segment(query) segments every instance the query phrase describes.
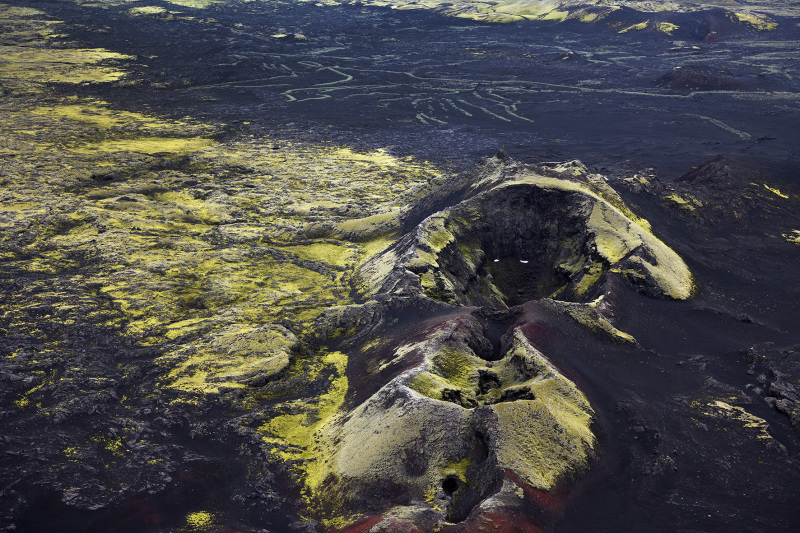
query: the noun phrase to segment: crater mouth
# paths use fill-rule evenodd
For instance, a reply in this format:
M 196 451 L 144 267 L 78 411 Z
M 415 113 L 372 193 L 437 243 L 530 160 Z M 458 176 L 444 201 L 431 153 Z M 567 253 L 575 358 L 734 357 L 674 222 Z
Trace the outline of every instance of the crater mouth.
M 418 244 L 422 260 L 434 255 L 434 262 L 411 262 L 410 270 L 421 277 L 424 292 L 435 299 L 470 304 L 506 308 L 537 299 L 551 297 L 573 300 L 591 297 L 589 283 L 579 284 L 595 263 L 604 270 L 608 267 L 592 257 L 596 253 L 589 242 L 591 236 L 584 224 L 586 205 L 580 194 L 574 192 L 542 189 L 520 183 L 480 195 L 473 201 L 467 201 L 430 218 Z M 437 250 L 436 240 L 448 240 L 445 246 Z
M 364 264 L 357 273 L 358 289 L 366 296 L 379 293 L 423 294 L 432 299 L 456 305 L 485 306 L 502 309 L 544 298 L 586 303 L 599 295 L 603 281 L 610 275 L 621 276 L 638 290 L 654 297 L 686 299 L 693 293 L 693 278 L 681 257 L 650 233 L 649 224 L 632 213 L 600 176 L 591 174 L 579 163 L 548 169 L 517 164 L 494 158 L 483 169 L 484 179 L 465 195 L 465 200 L 430 216 L 394 245 Z
M 473 316 L 455 318 L 451 323 L 443 325 L 443 330 L 448 332 L 450 340 L 437 346 L 436 350 L 427 356 L 427 366 L 407 382 L 408 387 L 430 398 L 455 404 L 467 409 L 474 409 L 478 407 L 522 400 L 533 401 L 537 399 L 536 389 L 554 373 L 546 359 L 525 341 L 521 333 L 513 328 L 499 340 L 501 357 L 496 360 L 483 359 L 484 354 L 475 351 L 474 347 L 492 344 L 490 340 L 483 336 L 477 319 Z

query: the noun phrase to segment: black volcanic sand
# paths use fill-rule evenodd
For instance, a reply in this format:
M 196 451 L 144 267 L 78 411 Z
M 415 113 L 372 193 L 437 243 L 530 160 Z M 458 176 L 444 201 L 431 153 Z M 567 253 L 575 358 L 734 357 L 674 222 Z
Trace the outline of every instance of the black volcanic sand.
M 799 74 L 797 41 L 800 30 L 791 19 L 769 32 L 731 22 L 722 10 L 670 15 L 670 21 L 680 27 L 671 36 L 654 30 L 616 32 L 647 17 L 625 8 L 594 25 L 576 22 L 548 23 L 483 24 L 414 11 L 270 2 L 269 6 L 233 3 L 196 12 L 197 20 L 163 20 L 125 15 L 127 8 L 87 9 L 68 3 L 36 3 L 54 16 L 76 23 L 72 35 L 86 44 L 136 56 L 141 64 L 135 75 L 142 87 L 101 93 L 102 97 L 123 107 L 154 110 L 237 124 L 248 121 L 248 128 L 293 131 L 304 136 L 365 146 L 392 146 L 402 153 L 458 163 L 462 169 L 501 145 L 520 160 L 541 161 L 578 158 L 588 163 L 634 160 L 660 169 L 664 178 L 678 175 L 694 164 L 719 153 L 743 151 L 753 155 L 798 159 L 797 99 Z M 309 40 L 281 39 L 270 36 L 297 33 Z M 696 74 L 675 77 L 676 66 Z M 710 31 L 716 31 L 716 39 L 706 43 Z
M 592 470 L 572 488 L 572 496 L 541 526 L 552 531 L 795 531 L 800 530 L 800 427 L 796 427 L 800 373 L 800 247 L 782 236 L 800 228 L 798 26 L 791 20 L 768 33 L 733 24 L 716 11 L 673 16 L 680 29 L 672 36 L 647 31 L 619 34 L 603 25 L 534 23 L 487 25 L 421 13 L 357 7 L 320 7 L 304 4 L 236 4 L 201 11 L 195 21 L 126 17 L 122 8 L 92 9 L 61 2 L 28 3 L 69 24 L 70 36 L 85 45 L 136 56 L 132 83 L 125 87 L 86 86 L 77 90 L 127 109 L 227 123 L 230 137 L 245 132 L 282 131 L 286 138 L 393 149 L 464 169 L 504 144 L 513 157 L 530 162 L 579 158 L 605 175 L 636 212 L 651 222 L 655 233 L 682 256 L 698 280 L 697 296 L 685 302 L 655 300 L 613 283 L 615 327 L 634 336 L 640 346 L 623 345 L 590 332 L 561 315 L 533 312 L 523 304 L 518 320 L 538 324 L 536 346 L 585 392 L 596 412 L 599 443 Z M 223 531 L 313 531 L 313 524 L 299 521 L 294 499 L 299 489 L 276 463 L 260 459 L 254 443 L 219 421 L 242 414 L 225 403 L 162 410 L 174 393 L 136 400 L 135 414 L 103 397 L 70 428 L 43 426 L 15 429 L 14 444 L 43 441 L 57 447 L 61 434 L 102 425 L 121 428 L 137 417 L 150 423 L 151 448 L 136 456 L 139 466 L 124 465 L 139 477 L 129 496 L 109 507 L 89 511 L 64 504 L 68 483 L 56 473 L 34 468 L 0 447 L 0 501 L 14 507 L 16 531 L 176 531 L 184 527 L 186 513 L 214 506 Z M 115 376 L 118 395 L 134 396 L 143 382 L 154 380 L 156 350 L 129 342 L 87 320 L 73 325 L 68 335 L 53 331 L 98 376 Z M 665 199 L 673 191 L 703 199 L 703 208 L 690 212 Z M 388 333 L 402 338 L 424 312 L 400 314 Z M 646 168 L 663 181 L 643 190 L 623 180 Z M 3 272 L 3 306 L 25 287 Z M 642 18 L 625 9 L 613 17 L 633 25 Z M 270 35 L 300 32 L 310 40 L 280 40 Z M 143 465 L 157 459 L 171 464 L 150 474 Z M 81 468 L 66 464 L 63 473 L 80 483 Z M 739 408 L 765 421 L 766 428 L 741 415 Z M 778 188 L 788 199 L 764 191 L 762 183 Z M 75 88 L 54 86 L 53 94 L 76 92 Z M 675 74 L 677 66 L 692 69 L 694 75 Z M 118 363 L 135 370 L 118 376 Z M 720 38 L 704 42 L 712 28 Z M 314 383 L 298 394 L 314 393 Z M 730 410 L 713 406 L 723 400 Z
M 737 155 L 713 160 L 681 179 L 689 190 L 713 189 L 722 210 L 701 222 L 686 219 L 649 202 L 638 204 L 661 234 L 682 256 L 699 279 L 699 292 L 692 301 L 681 303 L 655 302 L 623 290 L 619 294 L 617 326 L 637 338 L 645 351 L 630 352 L 587 345 L 561 334 L 551 348 L 564 354 L 562 361 L 580 375 L 579 382 L 599 410 L 603 439 L 601 467 L 586 481 L 556 529 L 566 531 L 582 530 L 591 522 L 602 524 L 596 530 L 646 529 L 660 531 L 692 530 L 791 531 L 800 523 L 800 513 L 791 502 L 799 496 L 797 455 L 800 451 L 796 421 L 773 409 L 776 382 L 787 380 L 797 383 L 798 341 L 798 248 L 783 242 L 775 229 L 798 223 L 796 207 L 780 206 L 781 197 L 750 198 L 745 189 L 754 177 L 770 176 L 771 182 L 797 190 L 797 167 Z M 769 432 L 782 446 L 769 447 L 745 436 L 728 423 L 699 416 L 690 406 L 701 390 L 709 397 L 727 397 L 769 423 Z M 738 219 L 732 216 L 733 206 L 746 197 Z

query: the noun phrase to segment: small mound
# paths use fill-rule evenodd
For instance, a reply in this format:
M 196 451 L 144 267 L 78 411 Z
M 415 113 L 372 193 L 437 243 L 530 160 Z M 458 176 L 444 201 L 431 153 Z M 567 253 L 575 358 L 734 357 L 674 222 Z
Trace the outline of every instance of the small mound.
M 653 83 L 656 87 L 684 90 L 703 91 L 726 90 L 743 90 L 752 88 L 752 83 L 736 78 L 729 68 L 715 68 L 705 65 L 694 64 L 676 67 L 655 79 Z

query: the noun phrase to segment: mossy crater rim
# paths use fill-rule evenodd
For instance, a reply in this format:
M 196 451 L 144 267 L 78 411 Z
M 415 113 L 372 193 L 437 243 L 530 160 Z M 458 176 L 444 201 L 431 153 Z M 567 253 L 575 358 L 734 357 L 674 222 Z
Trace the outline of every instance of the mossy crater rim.
M 453 304 L 505 308 L 544 298 L 587 303 L 600 295 L 602 283 L 608 276 L 620 276 L 639 291 L 654 297 L 682 300 L 691 297 L 694 289 L 693 276 L 681 257 L 651 233 L 650 225 L 632 213 L 600 176 L 590 174 L 587 169 L 578 163 L 547 169 L 522 165 L 495 158 L 477 170 L 474 181 L 460 202 L 432 214 L 391 247 L 374 257 L 358 270 L 359 290 L 367 296 L 379 293 L 423 294 L 435 300 Z

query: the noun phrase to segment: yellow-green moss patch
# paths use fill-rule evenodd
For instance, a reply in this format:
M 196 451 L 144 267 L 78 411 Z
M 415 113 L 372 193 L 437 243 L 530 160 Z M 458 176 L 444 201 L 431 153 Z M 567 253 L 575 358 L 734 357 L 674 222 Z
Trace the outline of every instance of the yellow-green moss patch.
M 326 392 L 307 401 L 299 401 L 288 404 L 284 407 L 292 412 L 274 417 L 259 428 L 266 445 L 274 455 L 288 461 L 296 467 L 296 473 L 305 483 L 305 495 L 306 503 L 313 507 L 315 494 L 322 484 L 329 470 L 330 452 L 325 446 L 321 436 L 325 426 L 338 415 L 348 389 L 348 380 L 345 374 L 348 358 L 340 352 L 323 353 L 318 364 L 312 372 L 328 371 L 332 373 L 330 384 Z
M 22 79 L 43 83 L 70 83 L 74 84 L 92 82 L 110 82 L 118 80 L 124 76 L 126 72 L 113 66 L 104 66 L 105 62 L 131 59 L 130 56 L 102 49 L 57 49 L 11 46 L 0 46 L 0 56 L 3 60 L 0 64 L 0 77 Z
M 791 232 L 782 234 L 783 238 L 788 242 L 793 244 L 800 245 L 800 230 L 794 230 Z
M 781 198 L 785 199 L 789 199 L 789 196 L 781 192 L 778 188 L 774 187 L 770 187 L 769 185 L 765 184 L 763 184 L 765 189 L 766 189 L 775 195 Z
M 626 33 L 633 30 L 640 31 L 646 29 L 650 23 L 649 18 L 648 20 L 629 26 L 617 32 L 621 34 Z
M 729 15 L 731 19 L 737 22 L 748 25 L 760 31 L 768 31 L 776 29 L 779 24 L 771 20 L 765 15 L 749 12 L 731 12 Z
M 240 388 L 250 384 L 262 384 L 278 375 L 288 367 L 292 353 L 299 345 L 298 339 L 289 331 L 278 325 L 267 324 L 263 326 L 251 326 L 233 325 L 215 331 L 193 342 L 186 344 L 159 359 L 159 363 L 169 369 L 168 386 L 176 389 L 194 393 L 217 393 L 220 387 Z
M 680 27 L 672 23 L 666 22 L 661 22 L 656 24 L 656 29 L 659 31 L 668 35 L 673 35 L 671 34 L 676 30 Z
M 158 6 L 138 6 L 130 9 L 128 13 L 135 16 L 140 15 L 155 15 L 164 13 L 167 11 L 164 7 Z
M 699 207 L 703 207 L 703 202 L 691 196 L 687 195 L 682 196 L 674 192 L 672 192 L 663 196 L 664 199 L 667 200 L 679 208 L 689 212 L 694 212 Z
M 74 151 L 90 154 L 101 152 L 135 152 L 149 154 L 166 153 L 182 155 L 205 149 L 215 144 L 213 140 L 200 138 L 154 137 L 142 137 L 133 139 L 118 139 L 83 145 Z
M 165 0 L 170 3 L 178 6 L 191 8 L 198 9 L 205 9 L 216 4 L 222 3 L 224 0 Z
M 213 527 L 214 514 L 207 511 L 194 511 L 186 515 L 186 526 L 189 531 L 204 531 L 212 527 Z
M 705 403 L 697 401 L 692 403 L 692 405 L 708 416 L 725 420 L 733 421 L 740 425 L 758 440 L 766 441 L 770 441 L 774 438 L 768 433 L 769 425 L 765 420 L 750 413 L 742 407 L 733 405 L 721 400 L 712 400 Z

